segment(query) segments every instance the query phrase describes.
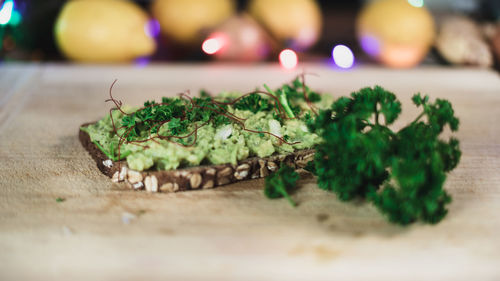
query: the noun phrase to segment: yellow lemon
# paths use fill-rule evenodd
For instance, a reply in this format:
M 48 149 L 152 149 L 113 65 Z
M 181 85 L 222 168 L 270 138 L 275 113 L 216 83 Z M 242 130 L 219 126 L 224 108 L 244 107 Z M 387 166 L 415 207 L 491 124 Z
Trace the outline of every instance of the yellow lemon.
M 312 0 L 252 0 L 249 5 L 249 13 L 267 29 L 274 37 L 292 47 L 300 49 L 304 49 L 309 47 L 316 43 L 321 31 L 322 21 L 321 11 L 316 1 Z
M 131 2 L 123 0 L 74 0 L 66 3 L 59 15 L 55 25 L 55 37 L 60 50 L 70 59 L 83 62 L 126 62 L 138 57 L 150 55 L 154 52 L 156 47 L 155 42 L 148 33 L 148 16 L 140 7 Z
M 422 0 L 380 0 L 371 2 L 363 8 L 357 20 L 357 32 L 360 43 L 365 52 L 388 66 L 399 68 L 411 67 L 417 64 L 424 58 L 432 44 L 435 37 L 435 25 L 432 16 L 424 6 Z
M 160 24 L 161 32 L 167 36 L 183 44 L 195 44 L 202 40 L 203 31 L 208 31 L 225 21 L 235 13 L 235 4 L 233 0 L 155 0 L 151 7 L 153 15 Z

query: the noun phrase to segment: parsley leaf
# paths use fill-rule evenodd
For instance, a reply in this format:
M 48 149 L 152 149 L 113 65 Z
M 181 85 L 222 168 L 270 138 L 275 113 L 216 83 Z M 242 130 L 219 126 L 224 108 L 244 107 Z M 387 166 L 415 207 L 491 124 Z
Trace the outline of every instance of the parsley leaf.
M 297 77 L 292 83 L 291 85 L 287 85 L 283 86 L 283 89 L 287 91 L 288 98 L 292 101 L 305 100 L 303 89 L 305 88 L 309 101 L 314 103 L 317 102 L 321 101 L 321 97 L 318 93 L 311 91 L 309 87 L 307 86 L 303 86 L 303 84 L 301 80 Z
M 386 125 L 392 123 L 400 111 L 400 103 L 395 100 L 395 95 L 378 87 L 373 88 L 365 88 L 352 94 L 350 98 L 341 98 L 332 104 L 331 110 L 321 111 L 315 120 L 308 122 L 311 130 L 316 132 L 325 140 L 317 148 L 314 165 L 309 165 L 308 170 L 314 170 L 318 178 L 318 186 L 323 189 L 335 192 L 340 200 L 347 201 L 358 197 L 363 199 L 369 193 L 377 190 L 379 185 L 387 179 L 388 175 L 386 168 L 388 164 L 391 149 L 390 144 L 392 133 L 386 127 L 379 124 L 378 115 L 385 115 Z M 375 119 L 375 123 L 370 123 L 371 119 Z
M 296 183 L 299 178 L 298 173 L 292 168 L 286 165 L 282 165 L 278 171 L 272 174 L 266 178 L 265 185 L 264 193 L 267 198 L 272 199 L 280 198 L 285 197 L 292 206 L 296 206 L 296 204 L 290 197 L 288 192 L 296 187 Z
M 443 188 L 447 173 L 456 167 L 460 159 L 461 154 L 458 140 L 454 138 L 445 141 L 438 138 L 446 125 L 453 131 L 458 130 L 459 120 L 455 117 L 451 104 L 445 100 L 438 99 L 432 104 L 427 96 L 415 95 L 412 100 L 416 106 L 422 108 L 422 112 L 412 123 L 395 133 L 388 126 L 396 120 L 401 111 L 401 105 L 395 95 L 377 86 L 373 88 L 364 88 L 348 97 L 341 97 L 333 103 L 330 109 L 321 111 L 316 118 L 307 117 L 308 128 L 322 137 L 323 141 L 317 146 L 314 160 L 307 165 L 306 169 L 317 175 L 319 188 L 334 192 L 340 200 L 347 201 L 356 198 L 364 198 L 369 200 L 383 213 L 387 215 L 390 221 L 404 225 L 420 220 L 431 223 L 438 223 L 446 214 L 446 204 L 451 203 L 451 198 Z M 420 121 L 424 116 L 426 121 Z
M 268 111 L 272 109 L 273 107 L 269 102 L 269 100 L 260 96 L 259 94 L 255 93 L 249 95 L 244 97 L 234 104 L 234 107 L 237 109 L 244 110 L 248 110 L 254 113 L 256 113 L 260 111 Z
M 172 135 L 177 136 L 187 131 L 188 120 L 182 120 L 178 118 L 173 118 L 166 124 L 168 124 L 168 128 L 170 131 Z
M 199 96 L 202 98 L 210 98 L 211 96 L 211 95 L 207 90 L 203 89 L 201 91 L 200 89 Z
M 386 184 L 381 192 L 370 195 L 373 201 L 379 210 L 387 215 L 391 221 L 404 225 L 419 220 L 431 223 L 438 223 L 447 214 L 446 205 L 451 202 L 451 196 L 442 188 L 446 179 L 446 174 L 457 166 L 461 155 L 458 139 L 452 138 L 446 141 L 437 138 L 447 124 L 453 132 L 458 130 L 459 121 L 455 116 L 451 105 L 448 101 L 438 99 L 433 103 L 429 103 L 427 95 L 423 99 L 419 93 L 412 98 L 415 105 L 423 108 L 422 114 L 413 122 L 399 131 L 393 141 L 394 153 L 390 164 L 391 176 L 391 182 Z M 427 116 L 427 122 L 419 121 L 422 116 Z

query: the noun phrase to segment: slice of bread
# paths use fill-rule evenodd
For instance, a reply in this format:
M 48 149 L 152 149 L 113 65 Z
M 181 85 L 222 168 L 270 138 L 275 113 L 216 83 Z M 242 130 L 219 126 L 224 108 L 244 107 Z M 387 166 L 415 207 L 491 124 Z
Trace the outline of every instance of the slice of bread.
M 309 149 L 301 150 L 285 155 L 274 155 L 264 158 L 254 157 L 243 160 L 239 162 L 235 165 L 231 164 L 205 165 L 182 168 L 174 170 L 149 170 L 140 172 L 128 169 L 126 161 L 122 160 L 118 162 L 111 161 L 91 140 L 89 134 L 79 129 L 79 139 L 83 146 L 89 153 L 96 162 L 100 171 L 112 179 L 113 182 L 124 182 L 132 188 L 137 190 L 144 189 L 151 192 L 171 192 L 211 188 L 232 183 L 239 181 L 260 178 L 264 177 L 277 170 L 280 166 L 285 164 L 295 168 L 304 168 L 308 161 L 312 160 L 314 156 L 314 149 Z M 93 123 L 89 123 L 81 125 L 85 127 Z

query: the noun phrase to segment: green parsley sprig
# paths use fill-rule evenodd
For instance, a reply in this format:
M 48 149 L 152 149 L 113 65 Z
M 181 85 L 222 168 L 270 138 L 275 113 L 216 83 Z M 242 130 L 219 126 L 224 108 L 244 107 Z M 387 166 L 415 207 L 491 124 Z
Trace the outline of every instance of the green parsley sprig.
M 299 174 L 292 168 L 286 165 L 283 165 L 274 173 L 267 177 L 265 181 L 265 185 L 264 194 L 270 199 L 282 198 L 285 197 L 292 206 L 296 206 L 296 204 L 289 195 L 289 192 L 296 187 L 296 183 L 299 178 Z
M 321 111 L 316 118 L 311 118 L 308 125 L 311 131 L 318 133 L 325 140 L 317 146 L 314 161 L 305 168 L 317 174 L 319 187 L 335 193 L 340 200 L 347 201 L 357 198 L 368 199 L 383 213 L 387 215 L 390 221 L 404 225 L 420 220 L 431 223 L 438 223 L 446 214 L 446 206 L 452 199 L 443 188 L 447 173 L 457 166 L 461 155 L 458 139 L 452 138 L 446 141 L 438 139 L 446 125 L 453 131 L 458 130 L 459 120 L 455 117 L 451 104 L 445 100 L 438 99 L 431 104 L 428 97 L 418 94 L 413 97 L 413 103 L 423 111 L 411 124 L 394 133 L 389 127 L 397 118 L 401 111 L 401 105 L 394 94 L 378 86 L 374 88 L 364 88 L 348 97 L 343 97 L 334 102 L 329 110 Z

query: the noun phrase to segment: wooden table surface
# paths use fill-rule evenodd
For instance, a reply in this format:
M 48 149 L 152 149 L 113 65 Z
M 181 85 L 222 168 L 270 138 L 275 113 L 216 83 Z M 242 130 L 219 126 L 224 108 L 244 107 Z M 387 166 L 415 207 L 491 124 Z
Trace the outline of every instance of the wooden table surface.
M 133 104 L 190 89 L 195 92 L 202 88 L 212 91 L 231 90 L 248 91 L 263 83 L 277 86 L 292 79 L 296 73 L 283 71 L 272 65 L 245 66 L 227 65 L 153 65 L 148 67 L 2 64 L 0 68 L 0 280 L 322 280 L 500 280 L 500 80 L 498 74 L 489 70 L 425 67 L 408 70 L 393 70 L 371 67 L 362 67 L 349 71 L 340 71 L 317 65 L 307 65 L 306 70 L 319 75 L 308 79 L 308 84 L 314 89 L 328 92 L 338 97 L 364 86 L 379 84 L 395 92 L 403 103 L 403 113 L 396 127 L 411 121 L 417 112 L 410 103 L 411 95 L 416 91 L 451 100 L 462 124 L 458 133 L 463 153 L 460 165 L 449 175 L 445 187 L 453 197 L 448 216 L 438 225 L 415 224 L 407 228 L 391 225 L 369 204 L 340 203 L 334 195 L 318 189 L 311 177 L 301 180 L 302 186 L 294 196 L 300 205 L 292 209 L 285 200 L 269 201 L 262 194 L 263 180 L 253 180 L 209 190 L 169 194 L 152 194 L 130 191 L 101 175 L 92 159 L 79 144 L 77 136 L 79 124 L 101 118 L 110 106 L 104 103 L 111 81 L 119 79 L 113 93 L 126 103 Z M 57 197 L 66 198 L 64 202 L 56 202 Z

